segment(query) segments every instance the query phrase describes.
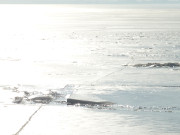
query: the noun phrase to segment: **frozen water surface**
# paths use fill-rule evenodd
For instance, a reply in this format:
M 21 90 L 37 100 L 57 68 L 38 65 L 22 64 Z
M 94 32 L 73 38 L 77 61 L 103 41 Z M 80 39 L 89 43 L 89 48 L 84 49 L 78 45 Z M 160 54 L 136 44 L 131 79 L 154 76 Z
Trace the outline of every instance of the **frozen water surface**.
M 180 11 L 178 6 L 169 5 L 163 6 L 150 6 L 104 5 L 0 5 L 0 38 L 0 110 L 0 116 L 3 120 L 0 124 L 3 124 L 9 117 L 13 113 L 12 121 L 18 121 L 15 117 L 21 115 L 20 119 L 22 124 L 17 125 L 13 128 L 12 133 L 40 135 L 59 134 L 131 134 L 180 134 L 180 81 Z M 66 101 L 69 97 L 81 100 L 96 101 L 109 101 L 115 103 L 113 106 L 83 106 L 79 105 L 71 106 L 66 106 Z M 31 118 L 24 127 L 24 119 L 28 120 L 27 115 Z M 4 128 L 2 134 L 12 134 Z M 7 128 L 9 124 L 4 124 Z M 15 111 L 16 106 L 18 110 Z

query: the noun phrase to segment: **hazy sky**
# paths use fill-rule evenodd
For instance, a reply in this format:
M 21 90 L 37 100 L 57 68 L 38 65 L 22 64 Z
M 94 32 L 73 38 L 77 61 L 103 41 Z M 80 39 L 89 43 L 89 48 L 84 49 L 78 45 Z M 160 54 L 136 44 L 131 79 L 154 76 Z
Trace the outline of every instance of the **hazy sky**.
M 91 3 L 93 4 L 100 3 L 104 4 L 103 3 L 115 4 L 119 3 L 120 4 L 180 4 L 180 0 L 0 0 L 0 3 L 23 3 L 21 4 L 26 3 L 83 3 L 81 4 L 86 3 Z

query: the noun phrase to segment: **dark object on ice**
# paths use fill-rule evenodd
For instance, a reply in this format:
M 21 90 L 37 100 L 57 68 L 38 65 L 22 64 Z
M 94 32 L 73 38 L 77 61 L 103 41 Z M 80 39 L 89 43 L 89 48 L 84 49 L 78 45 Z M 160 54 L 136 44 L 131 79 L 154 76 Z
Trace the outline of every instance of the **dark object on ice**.
M 23 98 L 24 97 L 15 97 L 13 103 L 17 103 L 18 104 L 22 102 Z
M 29 98 L 30 100 L 36 103 L 42 103 L 47 104 L 52 101 L 53 98 L 51 96 L 47 96 L 43 95 L 41 96 L 34 96 Z
M 94 105 L 107 106 L 112 105 L 115 103 L 105 101 L 99 102 L 85 100 L 81 100 L 69 98 L 67 100 L 67 105 L 74 105 L 78 104 L 83 105 L 89 105 L 96 106 Z
M 24 90 L 24 95 L 27 96 L 31 95 L 30 94 L 29 92 L 25 91 Z
M 133 66 L 136 67 L 180 67 L 180 63 L 166 63 L 160 64 L 162 63 L 147 63 L 145 64 L 137 64 Z

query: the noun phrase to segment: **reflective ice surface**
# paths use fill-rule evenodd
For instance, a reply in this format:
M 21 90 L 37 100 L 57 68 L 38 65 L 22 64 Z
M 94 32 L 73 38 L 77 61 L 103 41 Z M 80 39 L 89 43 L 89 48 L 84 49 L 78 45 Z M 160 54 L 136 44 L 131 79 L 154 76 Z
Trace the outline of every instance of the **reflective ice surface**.
M 24 129 L 21 134 L 51 134 L 55 135 L 60 133 L 65 134 L 124 134 L 180 134 L 180 120 L 179 116 L 180 110 L 180 81 L 180 67 L 172 65 L 179 65 L 180 55 L 180 11 L 178 6 L 144 6 L 139 7 L 135 6 L 109 5 L 7 5 L 0 5 L 0 16 L 1 20 L 0 25 L 0 70 L 0 102 L 2 109 L 9 105 L 14 105 L 13 101 L 15 97 L 23 97 L 27 92 L 34 96 L 46 96 L 50 91 L 60 93 L 63 97 L 59 101 L 65 100 L 69 97 L 86 100 L 100 101 L 102 100 L 114 102 L 116 104 L 107 108 L 96 106 L 67 106 L 63 103 L 52 102 L 43 106 Z M 40 105 L 39 103 L 35 104 L 24 98 L 19 106 L 23 108 L 23 106 Z

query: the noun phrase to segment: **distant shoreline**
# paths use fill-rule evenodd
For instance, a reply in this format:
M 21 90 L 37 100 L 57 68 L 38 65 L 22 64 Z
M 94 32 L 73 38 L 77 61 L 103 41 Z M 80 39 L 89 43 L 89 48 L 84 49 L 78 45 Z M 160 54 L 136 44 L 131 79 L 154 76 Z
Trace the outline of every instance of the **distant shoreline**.
M 21 3 L 16 2 L 12 3 L 14 2 L 9 3 L 5 2 L 0 2 L 0 5 L 61 5 L 78 6 L 86 6 L 92 8 L 97 8 L 93 6 L 101 6 L 108 9 L 109 8 L 110 8 L 114 7 L 115 9 L 121 7 L 123 9 L 131 9 L 135 8 L 136 10 L 136 8 L 141 9 L 165 9 L 169 8 L 169 9 L 173 8 L 174 9 L 178 9 L 180 8 L 180 4 L 166 4 L 168 3 L 160 4 L 141 4 L 135 3 L 137 4 L 133 3 L 135 4 L 119 3 L 110 4 L 108 3 L 29 3 L 27 2 Z

